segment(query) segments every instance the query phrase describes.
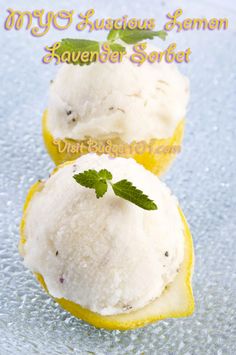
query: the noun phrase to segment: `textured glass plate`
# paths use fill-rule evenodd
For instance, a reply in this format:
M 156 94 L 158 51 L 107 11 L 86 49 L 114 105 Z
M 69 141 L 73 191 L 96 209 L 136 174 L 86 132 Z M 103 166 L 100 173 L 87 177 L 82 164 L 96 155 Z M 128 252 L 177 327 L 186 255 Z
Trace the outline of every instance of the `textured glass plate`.
M 235 259 L 235 207 L 236 203 L 235 168 L 236 90 L 236 8 L 235 1 L 147 1 L 68 1 L 28 1 L 20 2 L 16 0 L 7 2 L 0 9 L 1 32 L 0 41 L 1 54 L 0 127 L 0 231 L 1 235 L 0 252 L 0 354 L 192 354 L 236 354 L 236 333 L 235 304 L 236 294 Z M 127 14 L 131 17 L 153 17 L 163 23 L 166 13 L 180 7 L 184 9 L 186 16 L 230 17 L 230 30 L 218 32 L 201 31 L 170 34 L 168 41 L 176 41 L 180 50 L 191 47 L 193 53 L 189 64 L 179 66 L 189 77 L 191 84 L 191 97 L 183 151 L 167 174 L 165 179 L 179 199 L 192 230 L 195 245 L 196 263 L 193 282 L 196 305 L 195 315 L 186 319 L 168 320 L 133 331 L 126 332 L 98 330 L 71 316 L 59 308 L 41 289 L 30 272 L 23 267 L 17 248 L 19 236 L 18 228 L 21 216 L 23 203 L 29 186 L 38 179 L 47 176 L 53 165 L 46 153 L 42 142 L 40 122 L 42 113 L 47 104 L 47 88 L 57 69 L 54 65 L 42 65 L 41 58 L 44 54 L 43 47 L 63 37 L 88 35 L 85 33 L 79 34 L 74 31 L 61 32 L 52 29 L 47 36 L 36 39 L 24 31 L 3 31 L 3 23 L 7 6 L 17 8 L 73 9 L 83 12 L 93 6 L 96 10 L 96 18 L 116 17 Z M 163 45 L 157 38 L 154 43 Z M 95 37 L 103 36 L 98 32 Z

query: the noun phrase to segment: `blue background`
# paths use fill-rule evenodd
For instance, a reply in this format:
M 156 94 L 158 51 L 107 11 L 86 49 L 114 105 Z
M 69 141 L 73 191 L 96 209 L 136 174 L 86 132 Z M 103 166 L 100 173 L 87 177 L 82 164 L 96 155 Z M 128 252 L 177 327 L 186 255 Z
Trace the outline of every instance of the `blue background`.
M 236 354 L 236 332 L 235 323 L 236 276 L 235 219 L 236 188 L 235 181 L 236 78 L 236 1 L 205 0 L 201 1 L 124 1 L 53 1 L 14 1 L 0 1 L 0 44 L 1 52 L 0 75 L 1 88 L 0 93 L 0 230 L 1 237 L 0 246 L 0 355 L 11 354 L 190 354 Z M 165 47 L 174 40 L 180 50 L 192 47 L 191 63 L 179 65 L 180 70 L 190 77 L 191 93 L 183 150 L 164 178 L 178 198 L 191 227 L 195 244 L 196 262 L 193 284 L 196 303 L 196 312 L 190 319 L 168 320 L 133 331 L 126 332 L 98 330 L 72 317 L 61 309 L 42 291 L 30 272 L 25 269 L 18 253 L 19 226 L 24 200 L 29 186 L 36 180 L 47 176 L 53 165 L 45 151 L 41 135 L 41 118 L 43 110 L 47 107 L 49 81 L 53 78 L 58 68 L 53 65 L 42 64 L 41 59 L 45 53 L 43 47 L 65 37 L 104 38 L 104 33 L 99 32 L 88 35 L 87 32 L 78 33 L 73 25 L 66 33 L 51 29 L 48 35 L 41 38 L 34 38 L 26 31 L 4 31 L 3 26 L 7 7 L 24 10 L 42 8 L 48 10 L 73 9 L 77 12 L 83 12 L 92 7 L 96 10 L 95 18 L 118 17 L 126 14 L 132 17 L 156 19 L 158 30 L 166 22 L 165 15 L 179 7 L 185 11 L 183 17 L 229 17 L 230 25 L 228 31 L 192 31 L 179 33 L 171 32 L 166 43 L 162 44 L 158 39 L 153 40 L 157 45 Z

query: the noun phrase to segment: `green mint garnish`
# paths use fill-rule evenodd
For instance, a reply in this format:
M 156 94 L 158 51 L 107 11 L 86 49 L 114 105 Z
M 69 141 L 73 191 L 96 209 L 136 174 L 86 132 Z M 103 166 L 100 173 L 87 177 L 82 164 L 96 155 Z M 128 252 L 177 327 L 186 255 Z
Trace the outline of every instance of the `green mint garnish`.
M 112 183 L 112 174 L 108 170 L 104 169 L 98 171 L 91 169 L 75 175 L 73 177 L 76 181 L 76 182 L 85 187 L 90 188 L 94 188 L 97 198 L 103 197 L 106 192 L 108 188 L 108 184 L 111 186 L 116 196 L 118 196 L 146 210 L 156 210 L 157 208 L 156 204 L 146 195 L 142 191 L 138 189 L 129 181 L 125 179 L 119 181 L 115 183 Z
M 117 51 L 122 53 L 126 52 L 126 48 L 121 44 L 115 41 L 120 40 L 127 44 L 135 44 L 144 40 L 149 39 L 153 39 L 154 37 L 158 37 L 165 40 L 167 34 L 164 30 L 158 31 L 144 30 L 134 29 L 132 30 L 128 29 L 123 30 L 111 30 L 107 37 L 107 42 L 109 45 L 112 52 Z M 82 54 L 83 52 L 98 53 L 99 55 L 102 42 L 97 41 L 82 39 L 73 39 L 68 38 L 60 40 L 60 47 L 56 50 L 56 54 L 61 57 L 65 52 L 74 53 L 78 53 Z M 96 61 L 96 55 L 93 56 L 93 60 L 81 61 L 79 54 L 76 60 L 76 54 L 73 60 L 68 59 L 68 64 L 71 60 L 71 64 L 88 65 Z
M 124 30 L 111 30 L 108 35 L 107 39 L 112 42 L 113 42 L 119 39 L 128 44 L 135 44 L 144 40 L 148 39 L 152 40 L 154 37 L 158 37 L 165 41 L 167 34 L 165 31 L 161 30 L 162 31 L 142 30 L 137 29 L 129 30 L 131 29 L 126 29 Z
M 83 171 L 85 172 L 73 176 L 76 181 L 81 185 L 88 188 L 94 188 L 96 193 L 97 198 L 99 198 L 103 196 L 106 192 L 108 187 L 107 185 L 107 181 L 111 180 L 112 176 L 110 172 L 105 169 L 103 169 L 98 172 L 95 170 L 91 170 Z

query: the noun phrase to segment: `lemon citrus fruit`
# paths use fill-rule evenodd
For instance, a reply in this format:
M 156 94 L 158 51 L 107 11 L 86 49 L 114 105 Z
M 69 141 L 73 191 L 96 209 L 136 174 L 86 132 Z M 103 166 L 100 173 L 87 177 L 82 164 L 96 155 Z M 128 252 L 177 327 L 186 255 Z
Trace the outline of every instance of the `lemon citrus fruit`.
M 184 241 L 185 245 L 184 252 L 184 259 L 181 265 L 178 273 L 172 283 L 167 286 L 159 298 L 140 309 L 126 313 L 115 315 L 104 316 L 84 308 L 73 302 L 63 298 L 54 298 L 59 305 L 73 315 L 87 322 L 96 327 L 108 329 L 127 330 L 137 328 L 153 322 L 168 318 L 186 317 L 192 314 L 194 310 L 194 301 L 191 282 L 194 260 L 193 242 L 190 231 L 184 216 L 180 208 L 178 209 L 181 216 L 184 228 Z M 19 250 L 21 255 L 24 256 L 24 244 L 26 243 L 25 232 L 24 233 L 27 214 L 27 209 L 33 196 L 44 188 L 44 182 L 40 181 L 32 186 L 28 193 L 24 207 L 23 217 L 21 222 L 20 231 L 21 239 L 20 237 Z M 35 274 L 36 278 L 44 289 L 48 292 L 47 286 L 42 275 Z M 72 164 L 72 162 L 67 162 L 55 168 L 53 173 L 65 165 Z
M 130 144 L 127 144 L 118 138 L 112 138 L 109 145 L 108 140 L 103 140 L 93 139 L 101 148 L 95 149 L 93 150 L 98 154 L 102 154 L 106 153 L 112 156 L 117 156 L 127 158 L 132 158 L 149 170 L 158 176 L 165 172 L 175 157 L 180 151 L 184 132 L 185 120 L 183 119 L 178 124 L 172 136 L 173 137 L 162 139 L 152 139 L 148 142 L 134 142 Z M 42 132 L 45 145 L 50 156 L 56 165 L 61 164 L 65 162 L 74 160 L 84 154 L 90 153 L 87 140 L 75 140 L 67 138 L 63 139 L 59 139 L 53 136 L 48 127 L 48 111 L 45 109 L 42 120 Z

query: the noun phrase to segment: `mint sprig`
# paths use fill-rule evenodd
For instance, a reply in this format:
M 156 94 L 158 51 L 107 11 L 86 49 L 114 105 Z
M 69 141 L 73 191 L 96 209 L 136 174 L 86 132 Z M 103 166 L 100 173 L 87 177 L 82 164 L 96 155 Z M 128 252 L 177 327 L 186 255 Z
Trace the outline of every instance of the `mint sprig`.
M 134 186 L 131 182 L 125 179 L 119 181 L 115 183 L 111 181 L 113 177 L 111 173 L 107 169 L 103 169 L 99 171 L 93 170 L 95 169 L 91 169 L 75 175 L 73 177 L 79 184 L 87 188 L 91 188 L 95 189 L 96 197 L 100 198 L 104 196 L 108 189 L 108 184 L 111 186 L 115 195 L 120 197 L 146 210 L 155 210 L 158 208 L 153 200 L 152 200 L 140 190 Z
M 111 30 L 107 37 L 107 42 L 109 45 L 112 52 L 117 51 L 122 53 L 126 52 L 126 48 L 121 44 L 115 41 L 120 40 L 127 44 L 135 44 L 144 40 L 149 39 L 153 39 L 154 37 L 158 37 L 165 41 L 167 34 L 164 30 L 158 31 L 146 30 L 134 29 L 132 30 L 128 29 L 123 30 Z M 96 53 L 100 54 L 100 48 L 103 42 L 93 41 L 93 40 L 65 38 L 61 40 L 59 48 L 56 50 L 56 54 L 60 56 L 60 57 L 66 52 L 72 53 L 77 52 L 83 53 L 84 52 Z M 97 60 L 95 55 L 92 61 L 82 61 L 79 55 L 77 60 L 71 60 L 72 64 L 84 65 L 88 65 Z M 67 63 L 70 63 L 69 58 Z
M 74 175 L 73 177 L 76 181 L 76 182 L 85 187 L 90 188 L 94 188 L 96 193 L 97 198 L 99 198 L 103 196 L 106 192 L 108 187 L 106 182 L 112 179 L 112 174 L 108 171 L 105 169 L 103 169 L 98 172 L 95 170 L 90 169 L 90 170 L 85 171 L 82 173 Z

